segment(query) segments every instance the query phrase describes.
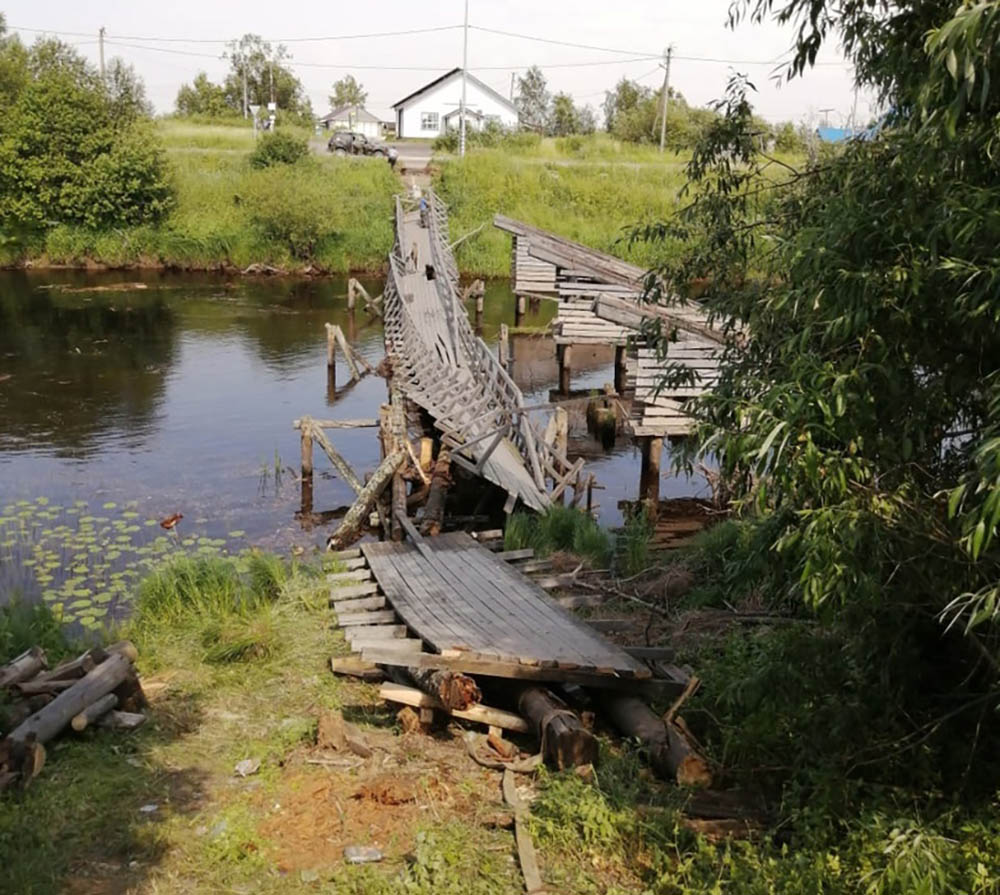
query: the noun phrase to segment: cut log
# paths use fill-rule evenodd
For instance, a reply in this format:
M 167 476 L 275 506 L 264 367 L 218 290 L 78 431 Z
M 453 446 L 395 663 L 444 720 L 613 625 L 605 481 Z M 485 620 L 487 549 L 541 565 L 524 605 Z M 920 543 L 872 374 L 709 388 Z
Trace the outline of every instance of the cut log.
M 460 672 L 421 668 L 407 668 L 407 675 L 419 689 L 440 701 L 449 711 L 458 710 L 464 711 L 481 701 L 482 695 L 478 686 L 473 678 Z
M 538 686 L 527 686 L 520 690 L 517 700 L 518 711 L 531 722 L 539 740 L 544 757 L 559 769 L 589 764 L 596 765 L 598 760 L 598 743 L 593 734 L 584 728 L 579 719 L 561 700 L 545 688 Z
M 421 527 L 421 534 L 432 536 L 439 534 L 443 525 L 445 505 L 448 489 L 451 483 L 450 466 L 450 453 L 447 447 L 442 446 L 434 466 L 428 498 L 425 506 L 423 520 Z
M 0 688 L 7 687 L 19 682 L 30 679 L 47 667 L 46 657 L 44 652 L 41 648 L 36 646 L 26 651 L 2 668 L 0 668 Z
M 405 449 L 397 449 L 381 463 L 369 481 L 360 491 L 357 499 L 334 533 L 328 540 L 328 548 L 338 549 L 360 535 L 362 526 L 374 507 L 379 497 L 406 456 Z
M 74 685 L 27 719 L 10 734 L 10 739 L 16 743 L 27 743 L 32 736 L 41 745 L 49 741 L 68 725 L 75 716 L 102 697 L 127 683 L 130 673 L 134 674 L 133 665 L 123 653 L 114 653 Z
M 74 680 L 40 680 L 35 679 L 28 681 L 24 681 L 14 685 L 16 689 L 21 696 L 54 695 L 67 689 L 74 685 Z
M 75 659 L 65 661 L 52 670 L 41 673 L 32 679 L 31 683 L 70 681 L 81 678 L 107 657 L 107 653 L 102 648 L 93 648 Z
M 81 732 L 117 706 L 119 698 L 113 693 L 108 693 L 89 706 L 72 718 L 71 725 L 74 731 Z
M 674 779 L 680 785 L 698 787 L 711 787 L 712 774 L 707 761 L 696 751 L 686 732 L 676 721 L 666 724 L 638 697 L 592 690 L 591 695 L 595 702 L 623 735 L 639 739 L 648 750 L 650 763 L 654 771 L 662 777 Z

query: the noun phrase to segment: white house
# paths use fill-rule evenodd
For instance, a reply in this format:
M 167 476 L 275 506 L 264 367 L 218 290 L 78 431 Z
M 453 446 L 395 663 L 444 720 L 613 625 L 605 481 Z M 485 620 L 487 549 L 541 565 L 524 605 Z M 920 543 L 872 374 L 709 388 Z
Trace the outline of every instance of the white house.
M 459 126 L 462 91 L 462 68 L 455 68 L 394 104 L 397 136 L 401 138 L 433 137 Z M 513 103 L 471 74 L 466 74 L 466 128 L 480 128 L 490 120 L 509 128 L 515 128 L 518 123 L 518 113 Z
M 329 113 L 317 120 L 325 129 L 350 131 L 360 133 L 369 138 L 380 138 L 382 131 L 382 123 L 376 116 L 359 106 L 344 106 Z

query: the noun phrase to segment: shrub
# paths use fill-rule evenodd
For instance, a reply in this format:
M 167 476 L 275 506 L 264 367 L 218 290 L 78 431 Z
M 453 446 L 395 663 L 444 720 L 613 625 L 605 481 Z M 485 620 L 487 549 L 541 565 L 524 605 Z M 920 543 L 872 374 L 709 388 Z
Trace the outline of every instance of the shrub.
M 256 145 L 249 158 L 250 164 L 253 168 L 259 169 L 277 165 L 291 165 L 306 157 L 309 153 L 309 148 L 306 140 L 282 130 L 271 133 L 266 133 L 259 138 Z
M 612 556 L 611 538 L 605 530 L 601 529 L 594 519 L 580 510 L 556 504 L 543 514 L 516 513 L 512 515 L 505 530 L 505 550 L 533 548 L 539 556 L 546 556 L 557 551 L 567 551 L 589 560 L 596 566 L 605 566 Z
M 256 172 L 245 181 L 239 201 L 245 205 L 251 222 L 259 229 L 263 237 L 285 246 L 293 258 L 304 261 L 313 260 L 323 242 L 332 241 L 340 232 L 340 199 L 329 182 L 318 176 L 315 165 L 295 166 L 270 167 Z

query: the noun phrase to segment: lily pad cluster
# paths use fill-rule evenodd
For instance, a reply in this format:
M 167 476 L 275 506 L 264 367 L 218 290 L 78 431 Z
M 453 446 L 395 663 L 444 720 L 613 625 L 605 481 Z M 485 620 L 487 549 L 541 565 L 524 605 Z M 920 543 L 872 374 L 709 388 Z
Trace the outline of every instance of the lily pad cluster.
M 230 542 L 242 539 L 245 533 L 234 530 L 227 539 L 160 529 L 157 519 L 144 518 L 136 501 L 121 503 L 78 500 L 67 506 L 55 504 L 43 496 L 32 500 L 20 500 L 0 507 L 0 602 L 17 595 L 23 599 L 44 601 L 60 620 L 94 630 L 126 614 L 136 582 L 164 559 L 180 554 L 226 554 Z

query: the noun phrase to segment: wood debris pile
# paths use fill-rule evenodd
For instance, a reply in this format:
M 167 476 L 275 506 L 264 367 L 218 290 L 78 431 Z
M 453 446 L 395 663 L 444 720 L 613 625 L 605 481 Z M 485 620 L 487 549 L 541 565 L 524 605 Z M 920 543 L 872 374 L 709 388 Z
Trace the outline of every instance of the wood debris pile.
M 105 648 L 96 647 L 51 669 L 44 651 L 34 646 L 0 668 L 0 791 L 13 786 L 26 786 L 41 771 L 45 761 L 45 744 L 67 729 L 80 733 L 93 726 L 132 730 L 144 722 L 146 702 L 134 664 L 138 654 L 132 643 L 124 641 Z

